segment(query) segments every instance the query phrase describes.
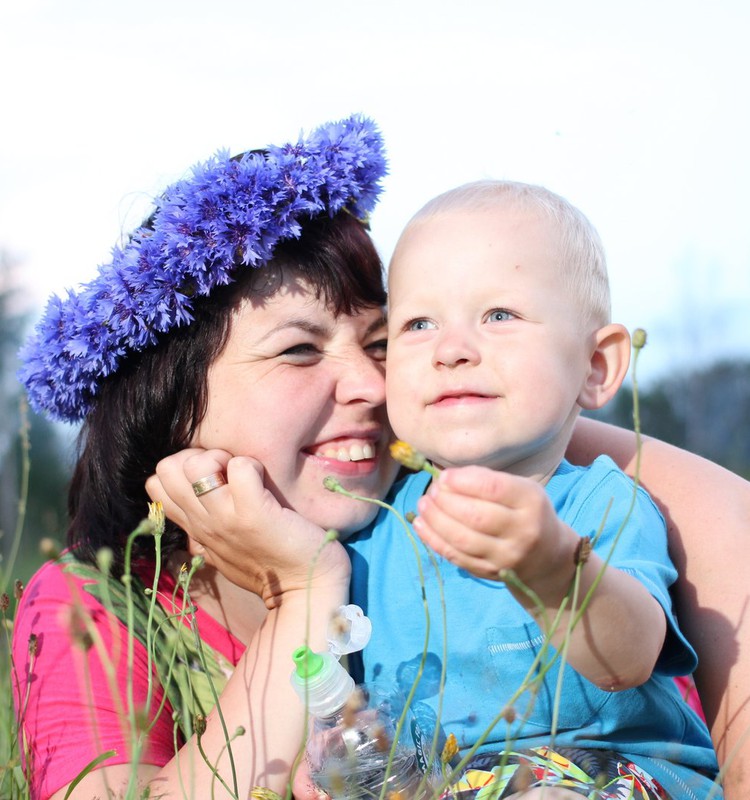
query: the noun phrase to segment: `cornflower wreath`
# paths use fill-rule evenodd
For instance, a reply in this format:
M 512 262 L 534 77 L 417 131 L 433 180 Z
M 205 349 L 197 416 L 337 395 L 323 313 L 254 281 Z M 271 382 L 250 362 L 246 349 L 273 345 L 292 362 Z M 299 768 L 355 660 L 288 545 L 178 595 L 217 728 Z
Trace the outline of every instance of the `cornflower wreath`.
M 362 220 L 371 212 L 381 191 L 380 181 L 387 171 L 382 137 L 371 119 L 355 115 L 341 121 L 326 124 L 296 142 L 232 157 L 224 150 L 194 168 L 189 176 L 169 186 L 157 200 L 148 222 L 135 230 L 125 244 L 114 248 L 111 262 L 98 267 L 98 276 L 63 298 L 52 295 L 38 324 L 19 354 L 22 365 L 17 375 L 27 389 L 31 407 L 55 419 L 72 422 L 82 419 L 91 407 L 102 379 L 116 371 L 123 358 L 156 343 L 160 334 L 191 322 L 193 297 L 209 295 L 215 287 L 231 282 L 236 268 L 264 266 L 272 256 L 278 242 L 300 236 L 302 222 L 324 213 L 332 216 L 344 208 Z

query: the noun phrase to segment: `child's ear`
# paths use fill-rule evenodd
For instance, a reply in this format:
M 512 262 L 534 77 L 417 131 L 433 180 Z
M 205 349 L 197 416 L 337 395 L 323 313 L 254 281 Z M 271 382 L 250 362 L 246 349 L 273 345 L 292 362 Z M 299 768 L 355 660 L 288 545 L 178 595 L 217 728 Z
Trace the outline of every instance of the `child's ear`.
M 628 370 L 630 358 L 630 337 L 626 328 L 619 324 L 609 324 L 599 329 L 594 335 L 595 339 L 590 362 L 590 370 L 578 398 L 578 404 L 584 409 L 591 410 L 603 407 L 615 394 L 620 387 Z

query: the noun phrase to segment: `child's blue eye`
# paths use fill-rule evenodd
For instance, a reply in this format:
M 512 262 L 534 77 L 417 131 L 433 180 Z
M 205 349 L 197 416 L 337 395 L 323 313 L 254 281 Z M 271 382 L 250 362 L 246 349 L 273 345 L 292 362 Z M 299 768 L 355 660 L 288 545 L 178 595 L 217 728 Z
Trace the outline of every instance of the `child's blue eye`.
M 511 312 L 504 309 L 495 309 L 488 313 L 487 320 L 491 322 L 498 322 L 511 320 L 515 317 Z
M 408 323 L 405 330 L 414 331 L 421 331 L 436 328 L 435 323 L 429 320 L 423 318 L 421 319 L 416 319 Z

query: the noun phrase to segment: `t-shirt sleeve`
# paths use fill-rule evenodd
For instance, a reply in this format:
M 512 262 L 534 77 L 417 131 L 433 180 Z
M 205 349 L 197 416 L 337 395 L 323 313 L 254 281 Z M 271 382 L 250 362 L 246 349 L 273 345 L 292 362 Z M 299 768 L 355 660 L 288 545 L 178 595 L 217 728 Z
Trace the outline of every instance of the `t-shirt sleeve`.
M 666 525 L 661 513 L 646 491 L 639 487 L 633 494 L 633 482 L 615 467 L 600 475 L 596 490 L 588 495 L 571 525 L 582 535 L 590 535 L 595 542 L 595 550 L 602 559 L 609 559 L 610 565 L 631 575 L 642 583 L 663 608 L 667 622 L 667 636 L 654 671 L 667 676 L 673 676 L 691 673 L 697 665 L 697 654 L 680 630 L 674 611 L 670 590 L 678 575 L 668 552 Z
M 143 646 L 134 640 L 132 672 L 128 663 L 127 633 L 125 627 L 85 590 L 82 581 L 65 572 L 60 565 L 52 562 L 45 565 L 30 581 L 19 604 L 13 638 L 14 692 L 20 731 L 19 745 L 22 756 L 27 742 L 26 772 L 32 776 L 31 796 L 43 800 L 75 779 L 91 761 L 111 749 L 115 753 L 103 763 L 111 765 L 131 762 L 127 716 L 127 681 L 131 681 L 135 708 L 145 708 L 149 689 L 149 666 Z M 142 762 L 157 765 L 166 764 L 174 755 L 171 708 L 167 703 L 154 723 Z M 151 683 L 153 693 L 149 713 L 150 720 L 162 702 L 162 691 L 154 673 Z

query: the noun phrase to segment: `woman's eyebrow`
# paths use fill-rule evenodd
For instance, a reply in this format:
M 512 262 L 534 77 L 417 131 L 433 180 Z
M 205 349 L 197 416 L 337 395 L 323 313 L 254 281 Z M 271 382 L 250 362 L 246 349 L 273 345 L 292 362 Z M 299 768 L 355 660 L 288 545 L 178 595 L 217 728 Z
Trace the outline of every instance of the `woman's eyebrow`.
M 291 318 L 271 328 L 259 338 L 258 343 L 260 343 L 280 332 L 291 329 L 295 329 L 316 336 L 324 336 L 330 332 L 330 326 L 324 326 L 304 318 Z
M 387 326 L 387 317 L 385 313 L 384 313 L 370 325 L 368 327 L 366 331 L 367 336 L 371 334 L 380 328 Z

